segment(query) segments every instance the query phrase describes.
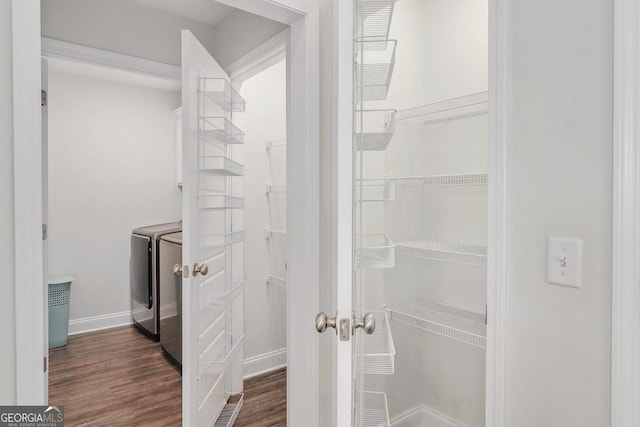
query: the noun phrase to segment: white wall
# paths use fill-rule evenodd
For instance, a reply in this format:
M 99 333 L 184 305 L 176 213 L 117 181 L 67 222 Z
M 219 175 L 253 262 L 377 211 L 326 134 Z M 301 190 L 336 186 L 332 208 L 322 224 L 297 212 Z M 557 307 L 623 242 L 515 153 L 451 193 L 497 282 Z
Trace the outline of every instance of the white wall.
M 280 277 L 286 277 L 285 265 L 286 259 L 286 240 L 278 239 L 265 240 L 265 228 L 270 227 L 275 230 L 286 230 L 286 194 L 277 193 L 265 196 L 265 184 L 282 185 L 286 183 L 286 150 L 281 148 L 268 151 L 264 147 L 267 139 L 278 139 L 286 137 L 286 64 L 284 60 L 244 81 L 241 92 L 246 102 L 246 111 L 235 116 L 234 121 L 245 133 L 245 144 L 243 148 L 243 163 L 245 167 L 244 190 L 245 309 L 245 333 L 244 356 L 247 361 L 263 355 L 282 350 L 281 354 L 270 361 L 266 360 L 262 363 L 245 364 L 245 375 L 254 374 L 253 367 L 265 369 L 286 362 L 286 289 L 273 284 L 266 284 L 266 271 Z
M 510 0 L 508 10 L 508 61 L 507 242 L 508 292 L 506 397 L 507 425 L 527 426 L 577 426 L 592 427 L 609 425 L 610 372 L 611 236 L 612 137 L 612 0 L 571 0 L 562 2 L 543 0 L 534 2 Z M 583 243 L 582 289 L 546 285 L 546 238 L 551 235 L 581 238 Z
M 99 0 L 42 0 L 42 35 L 47 37 L 171 64 L 180 65 L 181 57 L 181 47 L 180 30 L 189 29 L 212 54 L 224 68 L 228 65 L 279 32 L 284 28 L 281 24 L 250 14 L 238 11 L 231 12 L 219 26 L 223 30 L 216 30 L 216 27 L 125 0 L 111 0 L 107 2 Z
M 71 320 L 130 311 L 129 263 L 131 230 L 137 227 L 179 220 L 181 216 L 181 194 L 176 184 L 175 141 L 175 120 L 173 110 L 181 104 L 179 93 L 106 80 L 86 75 L 65 73 L 53 70 L 49 76 L 49 274 L 54 275 L 71 275 L 76 279 L 72 285 L 70 315 Z
M 14 290 L 14 272 L 13 173 L 13 134 L 12 69 L 11 2 L 3 0 L 0 4 L 0 91 L 3 95 L 0 99 L 0 234 L 0 268 L 3 273 L 3 278 L 0 282 L 0 335 L 3 339 L 3 344 L 0 349 L 0 376 L 3 380 L 0 389 L 0 405 L 9 405 L 15 403 L 15 330 Z

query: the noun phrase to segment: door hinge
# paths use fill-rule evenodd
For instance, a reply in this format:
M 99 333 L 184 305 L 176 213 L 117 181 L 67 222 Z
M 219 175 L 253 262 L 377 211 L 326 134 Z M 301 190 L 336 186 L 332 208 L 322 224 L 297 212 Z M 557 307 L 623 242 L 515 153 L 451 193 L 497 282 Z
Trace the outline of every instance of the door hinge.
M 48 102 L 47 95 L 48 95 L 46 90 L 41 90 L 41 106 L 43 107 L 47 106 Z
M 44 360 L 44 372 L 47 372 L 47 358 L 45 355 Z
M 46 240 L 47 238 L 47 226 L 46 224 L 42 224 L 42 240 Z

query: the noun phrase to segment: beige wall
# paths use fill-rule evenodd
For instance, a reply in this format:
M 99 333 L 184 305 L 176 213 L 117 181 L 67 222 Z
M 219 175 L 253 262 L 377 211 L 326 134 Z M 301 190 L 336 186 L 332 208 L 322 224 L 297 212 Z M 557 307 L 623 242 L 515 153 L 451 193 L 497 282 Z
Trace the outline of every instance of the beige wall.
M 612 0 L 523 1 L 511 0 L 508 4 L 508 65 L 507 236 L 508 300 L 506 390 L 507 426 L 530 427 L 599 427 L 609 425 L 610 375 L 610 355 L 612 142 Z M 577 289 L 546 284 L 546 240 L 549 235 L 583 239 L 582 289 Z
M 11 1 L 0 1 L 0 95 L 0 151 L 0 269 L 3 273 L 0 282 L 0 335 L 2 342 L 0 349 L 0 375 L 2 379 L 0 387 L 0 405 L 15 404 L 15 342 L 14 321 L 15 317 L 14 308 L 14 267 L 13 180 L 13 132 L 12 125 L 13 121 L 11 39 Z

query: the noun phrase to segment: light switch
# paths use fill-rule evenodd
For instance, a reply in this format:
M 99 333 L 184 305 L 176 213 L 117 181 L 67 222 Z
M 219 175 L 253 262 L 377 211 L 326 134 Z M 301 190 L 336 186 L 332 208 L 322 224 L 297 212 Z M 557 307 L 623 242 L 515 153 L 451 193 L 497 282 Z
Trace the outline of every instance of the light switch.
M 582 240 L 578 239 L 548 237 L 548 244 L 547 277 L 547 283 L 580 288 L 581 286 L 582 250 Z

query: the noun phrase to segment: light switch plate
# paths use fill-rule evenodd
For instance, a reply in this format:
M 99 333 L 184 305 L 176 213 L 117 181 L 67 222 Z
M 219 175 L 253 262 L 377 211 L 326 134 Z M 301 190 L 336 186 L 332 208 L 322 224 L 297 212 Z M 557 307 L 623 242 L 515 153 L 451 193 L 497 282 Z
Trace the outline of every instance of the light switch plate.
M 578 239 L 566 238 L 548 237 L 548 244 L 547 275 L 547 282 L 551 284 L 580 288 L 581 284 L 582 256 L 582 240 Z

